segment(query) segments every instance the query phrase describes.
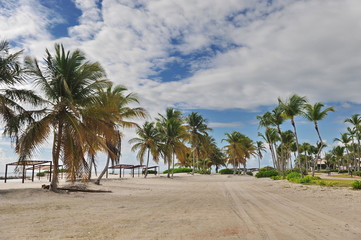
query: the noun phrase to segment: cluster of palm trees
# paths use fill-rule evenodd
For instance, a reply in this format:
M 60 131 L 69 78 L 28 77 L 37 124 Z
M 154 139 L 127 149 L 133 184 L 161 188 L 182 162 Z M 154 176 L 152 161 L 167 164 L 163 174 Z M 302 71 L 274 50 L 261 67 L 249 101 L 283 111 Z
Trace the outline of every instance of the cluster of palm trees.
M 308 169 L 312 168 L 312 173 L 313 175 L 322 150 L 326 146 L 321 136 L 318 125 L 318 122 L 325 118 L 330 111 L 334 111 L 334 107 L 325 107 L 324 104 L 318 102 L 312 105 L 308 103 L 306 97 L 302 97 L 295 94 L 284 100 L 278 99 L 278 105 L 272 110 L 258 116 L 259 126 L 265 128 L 265 133 L 258 133 L 268 145 L 274 166 L 279 172 L 284 174 L 287 168 L 292 168 L 292 151 L 295 156 L 295 163 L 303 174 L 303 169 Z M 298 138 L 295 120 L 296 116 L 301 116 L 313 123 L 318 136 L 318 141 L 315 147 L 307 143 L 300 144 Z M 293 130 L 282 131 L 281 126 L 286 120 L 290 120 Z
M 72 52 L 64 50 L 63 45 L 55 44 L 55 55 L 51 54 L 46 48 L 46 57 L 40 62 L 36 59 L 26 57 L 24 67 L 19 62 L 20 51 L 14 54 L 9 54 L 9 44 L 6 40 L 0 43 L 0 82 L 8 88 L 1 89 L 1 114 L 5 124 L 4 133 L 14 140 L 16 152 L 19 156 L 19 162 L 31 159 L 38 146 L 52 137 L 52 160 L 54 165 L 53 178 L 49 188 L 55 192 L 58 188 L 58 171 L 60 160 L 65 165 L 70 180 L 74 181 L 76 177 L 89 175 L 94 164 L 96 155 L 100 150 L 108 155 L 108 160 L 119 161 L 120 153 L 120 144 L 122 136 L 121 128 L 138 126 L 133 120 L 146 118 L 147 112 L 142 107 L 129 107 L 138 103 L 138 97 L 132 93 L 126 93 L 127 89 L 122 86 L 114 86 L 106 77 L 105 71 L 98 62 L 89 62 L 79 49 Z M 12 86 L 23 82 L 32 83 L 38 91 L 16 89 Z M 26 108 L 20 107 L 25 103 Z
M 360 171 L 361 147 L 361 118 L 360 114 L 353 114 L 350 118 L 346 118 L 344 122 L 351 125 L 347 128 L 347 132 L 341 133 L 339 138 L 334 138 L 334 142 L 338 142 L 339 144 L 331 149 L 331 150 L 326 152 L 325 156 L 326 164 L 331 168 L 336 168 L 341 169 L 341 167 L 345 167 L 350 174 L 353 171 Z
M 211 166 L 215 165 L 217 170 L 220 165 L 224 165 L 224 159 L 222 151 L 218 148 L 213 138 L 208 134 L 211 129 L 207 125 L 207 121 L 198 112 L 192 112 L 187 116 L 183 117 L 181 111 L 169 107 L 164 115 L 160 114 L 155 120 L 155 122 L 145 122 L 142 127 L 137 130 L 137 136 L 129 141 L 132 145 L 132 151 L 138 151 L 137 158 L 142 165 L 146 156 L 146 165 L 145 178 L 147 175 L 147 171 L 149 163 L 150 155 L 152 155 L 153 161 L 158 163 L 160 156 L 168 167 L 168 178 L 173 177 L 176 158 L 178 161 L 177 166 L 193 167 L 192 174 L 194 174 L 195 169 L 202 170 L 208 170 Z

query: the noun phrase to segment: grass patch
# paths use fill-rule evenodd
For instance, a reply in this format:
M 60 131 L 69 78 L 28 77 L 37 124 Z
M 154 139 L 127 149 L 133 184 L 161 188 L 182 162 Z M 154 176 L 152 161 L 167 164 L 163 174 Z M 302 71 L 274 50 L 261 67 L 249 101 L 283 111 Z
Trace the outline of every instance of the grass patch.
M 192 168 L 174 168 L 174 173 L 185 173 L 192 172 Z M 162 172 L 164 173 L 162 174 L 167 174 L 168 172 L 168 170 L 166 170 Z M 170 173 L 172 173 L 172 169 L 170 169 Z
M 341 178 L 361 178 L 361 177 L 353 175 L 354 176 L 351 176 L 347 174 L 339 174 L 335 175 L 332 175 L 332 177 Z

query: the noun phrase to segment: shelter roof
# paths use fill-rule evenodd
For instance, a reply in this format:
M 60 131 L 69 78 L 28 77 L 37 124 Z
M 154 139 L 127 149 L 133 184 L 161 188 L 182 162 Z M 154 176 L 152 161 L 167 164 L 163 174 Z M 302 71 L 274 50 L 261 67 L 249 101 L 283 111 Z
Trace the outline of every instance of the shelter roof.
M 22 161 L 5 164 L 7 165 L 11 165 L 16 166 L 20 165 L 25 166 L 34 165 L 38 165 L 46 163 L 50 163 L 52 161 L 48 161 L 34 160 L 24 160 L 26 161 Z

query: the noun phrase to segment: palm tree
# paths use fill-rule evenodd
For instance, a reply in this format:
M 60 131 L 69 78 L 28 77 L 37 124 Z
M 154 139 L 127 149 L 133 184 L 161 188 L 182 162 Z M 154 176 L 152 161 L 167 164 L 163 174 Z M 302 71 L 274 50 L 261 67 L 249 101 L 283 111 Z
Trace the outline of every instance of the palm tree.
M 348 150 L 349 144 L 351 140 L 351 138 L 348 133 L 342 133 L 341 136 L 341 138 L 334 138 L 334 142 L 337 141 L 341 143 L 344 147 L 344 148 L 346 151 L 347 156 L 349 156 L 349 154 Z
M 82 121 L 85 118 L 90 118 L 85 110 L 94 102 L 94 97 L 98 90 L 110 84 L 105 78 L 105 72 L 99 63 L 92 63 L 86 60 L 85 55 L 78 50 L 71 52 L 65 52 L 64 47 L 55 43 L 55 57 L 46 48 L 45 68 L 41 69 L 36 59 L 26 58 L 26 66 L 28 74 L 34 78 L 35 83 L 39 86 L 49 105 L 43 116 L 38 120 L 28 125 L 24 132 L 20 137 L 16 149 L 19 154 L 19 161 L 26 159 L 31 157 L 36 147 L 47 139 L 50 133 L 54 134 L 52 152 L 52 158 L 54 166 L 53 178 L 49 188 L 53 191 L 57 191 L 58 181 L 58 174 L 59 160 L 62 159 L 66 168 L 70 171 L 70 176 L 73 177 L 79 172 L 87 168 L 87 164 L 84 158 L 86 150 L 86 142 L 89 137 L 106 147 L 103 141 L 97 137 L 95 133 L 85 126 Z M 92 119 L 96 120 L 95 115 Z
M 313 105 L 309 104 L 306 104 L 305 107 L 304 117 L 308 120 L 314 123 L 314 127 L 318 135 L 320 143 L 321 143 L 321 147 L 318 151 L 315 160 L 316 163 L 318 161 L 321 150 L 322 150 L 323 142 L 322 138 L 319 131 L 318 125 L 318 121 L 322 120 L 327 116 L 328 112 L 333 112 L 335 111 L 333 107 L 329 107 L 323 110 L 322 109 L 324 106 L 324 104 L 318 102 Z M 314 176 L 315 170 L 313 167 L 312 172 L 312 176 Z
M 278 169 L 279 169 L 279 167 L 276 155 L 277 144 L 275 143 L 280 140 L 276 129 L 272 128 L 266 128 L 265 134 L 263 135 L 262 133 L 258 133 L 258 136 L 262 137 L 267 144 L 268 144 L 273 162 L 273 166 Z
M 360 169 L 360 165 L 361 151 L 360 152 L 361 144 L 360 142 L 361 138 L 361 118 L 359 114 L 354 114 L 349 118 L 345 119 L 344 123 L 349 123 L 353 125 L 353 129 L 355 132 L 355 136 L 357 140 L 357 148 L 358 154 L 357 167 L 357 171 L 361 170 Z
M 284 111 L 283 112 L 284 116 L 290 120 L 293 127 L 295 136 L 297 151 L 297 160 L 299 157 L 300 153 L 299 149 L 299 145 L 296 127 L 295 122 L 295 117 L 301 115 L 303 112 L 306 102 L 307 102 L 306 97 L 301 97 L 295 94 L 294 94 L 284 101 L 282 101 L 279 97 L 278 100 L 280 108 Z M 302 166 L 301 165 L 301 161 L 298 161 L 301 174 L 303 176 Z
M 244 168 L 244 175 L 246 172 L 246 164 L 248 157 L 249 159 L 251 155 L 256 155 L 256 149 L 254 145 L 252 140 L 246 136 L 234 130 L 231 134 L 227 133 L 224 134 L 228 137 L 224 139 L 221 140 L 228 142 L 228 145 L 224 146 L 225 149 L 229 160 L 232 161 L 232 164 L 234 168 L 234 175 L 236 172 L 236 168 L 239 164 L 243 164 Z
M 259 170 L 260 168 L 260 162 L 263 157 L 262 152 L 262 151 L 265 152 L 266 147 L 265 147 L 263 142 L 261 141 L 256 141 L 256 147 L 258 155 L 259 165 Z
M 350 152 L 351 150 L 354 161 L 353 164 L 353 169 L 356 170 L 357 168 L 356 169 L 357 161 L 355 147 L 354 139 L 357 131 L 353 128 L 349 127 L 347 127 L 347 133 L 350 138 L 350 139 L 352 143 L 350 147 L 351 147 Z
M 192 175 L 194 175 L 195 163 L 195 158 L 199 159 L 199 147 L 201 143 L 205 141 L 205 137 L 211 129 L 207 126 L 206 121 L 201 115 L 195 112 L 191 112 L 185 119 L 187 130 L 189 134 L 190 143 L 192 148 L 192 154 L 193 166 Z
M 0 114 L 5 124 L 4 130 L 4 134 L 12 138 L 12 140 L 17 140 L 21 128 L 27 123 L 34 121 L 34 114 L 39 114 L 43 111 L 27 111 L 20 105 L 23 103 L 31 104 L 35 106 L 39 106 L 39 104 L 43 103 L 42 99 L 39 97 L 31 90 L 19 89 L 10 87 L 16 85 L 20 85 L 24 83 L 23 70 L 20 66 L 19 57 L 23 51 L 21 51 L 10 54 L 9 41 L 0 41 L 0 84 L 8 87 L 0 89 Z
M 150 154 L 151 153 L 153 157 L 153 161 L 158 162 L 159 155 L 160 149 L 160 134 L 155 126 L 153 122 L 145 122 L 142 127 L 137 130 L 137 133 L 138 137 L 134 138 L 133 138 L 128 142 L 131 144 L 135 143 L 134 144 L 131 150 L 134 151 L 138 151 L 137 157 L 140 162 L 140 164 L 143 164 L 143 160 L 146 153 L 147 153 L 147 161 L 145 171 L 145 178 L 147 177 L 148 171 L 149 162 Z
M 172 179 L 174 174 L 175 154 L 179 158 L 184 157 L 186 151 L 186 147 L 184 144 L 184 140 L 187 139 L 187 134 L 186 129 L 183 125 L 183 122 L 181 116 L 181 111 L 175 110 L 171 108 L 167 108 L 165 116 L 159 114 L 160 118 L 157 119 L 157 126 L 159 130 L 161 135 L 162 147 L 162 152 L 165 163 L 168 163 L 168 172 L 167 177 L 170 178 L 170 166 L 172 162 L 173 164 Z
M 340 169 L 340 168 L 343 164 L 344 153 L 345 147 L 341 146 L 337 146 L 332 149 L 332 152 L 335 156 L 336 160 L 338 164 L 338 168 Z
M 120 128 L 131 128 L 140 127 L 133 121 L 139 119 L 143 119 L 147 117 L 147 113 L 145 109 L 140 107 L 130 107 L 139 104 L 138 96 L 134 93 L 126 93 L 127 88 L 118 84 L 117 86 L 109 86 L 105 89 L 100 89 L 96 95 L 93 106 L 94 108 L 94 112 L 105 111 L 102 115 L 107 117 L 102 120 L 109 125 L 108 126 L 112 127 L 115 132 L 114 134 L 107 135 L 106 139 L 108 148 L 114 151 L 108 151 L 108 155 L 107 162 L 102 172 L 94 183 L 100 184 L 100 181 L 108 169 L 111 160 L 113 166 L 119 162 L 121 154 L 121 146 L 122 134 Z M 113 141 L 109 140 L 113 137 Z M 115 155 L 111 153 L 116 153 Z

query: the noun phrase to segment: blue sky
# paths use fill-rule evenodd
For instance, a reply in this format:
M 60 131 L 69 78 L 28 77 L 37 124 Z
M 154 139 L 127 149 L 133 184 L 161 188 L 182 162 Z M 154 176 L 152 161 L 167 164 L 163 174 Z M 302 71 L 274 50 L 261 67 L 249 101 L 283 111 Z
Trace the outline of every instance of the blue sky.
M 161 0 L 37 0 L 9 0 L 0 2 L 0 38 L 10 40 L 14 50 L 24 49 L 24 54 L 42 58 L 46 48 L 52 49 L 55 43 L 63 43 L 67 49 L 81 48 L 90 59 L 101 63 L 112 81 L 127 86 L 131 91 L 139 94 L 142 105 L 154 116 L 165 111 L 165 107 L 175 107 L 185 112 L 198 111 L 206 118 L 213 129 L 212 134 L 220 144 L 225 132 L 239 131 L 257 140 L 258 125 L 255 116 L 274 108 L 278 97 L 285 98 L 294 93 L 307 97 L 312 104 L 319 101 L 336 108 L 320 125 L 321 133 L 331 147 L 335 138 L 348 127 L 342 121 L 355 113 L 361 113 L 360 81 L 361 71 L 361 24 L 361 2 L 357 0 L 331 0 L 317 1 L 277 0 L 273 1 L 257 0 L 181 0 L 177 1 Z M 315 143 L 317 138 L 312 124 L 299 117 L 297 121 L 301 141 Z M 4 138 L 0 146 L 2 159 L 0 163 L 0 172 L 4 163 L 17 160 L 7 142 Z M 124 162 L 135 163 L 134 154 L 130 153 L 130 146 L 124 146 Z M 50 159 L 49 142 L 39 150 L 38 158 Z M 134 130 L 125 130 L 126 140 L 134 136 Z M 256 160 L 251 160 L 248 165 L 257 166 Z M 99 161 L 100 166 L 105 158 L 100 156 Z M 281 127 L 289 130 L 289 123 Z M 264 164 L 269 163 L 267 155 Z

